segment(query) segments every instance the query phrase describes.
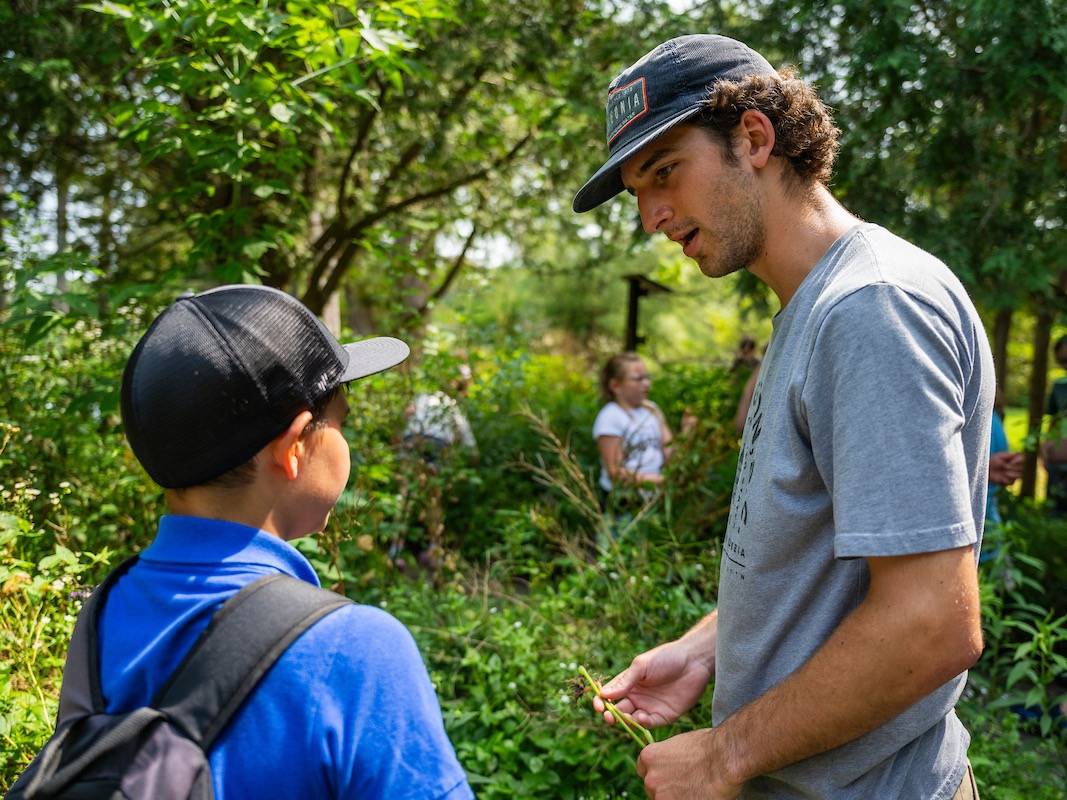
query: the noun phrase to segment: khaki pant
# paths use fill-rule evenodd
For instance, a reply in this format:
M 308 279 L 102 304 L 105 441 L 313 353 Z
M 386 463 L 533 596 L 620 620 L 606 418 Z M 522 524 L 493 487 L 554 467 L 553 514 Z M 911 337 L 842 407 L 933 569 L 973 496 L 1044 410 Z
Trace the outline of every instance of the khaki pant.
M 953 800 L 979 800 L 979 796 L 972 769 L 968 761 L 966 772 L 960 785 L 953 797 Z

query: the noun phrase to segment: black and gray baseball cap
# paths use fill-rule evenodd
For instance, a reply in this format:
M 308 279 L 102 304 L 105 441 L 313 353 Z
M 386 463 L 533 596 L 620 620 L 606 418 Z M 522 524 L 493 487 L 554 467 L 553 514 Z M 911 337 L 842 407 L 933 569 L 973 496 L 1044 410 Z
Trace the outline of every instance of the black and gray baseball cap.
M 596 207 L 624 190 L 620 169 L 621 164 L 647 144 L 695 114 L 715 82 L 723 79 L 736 81 L 751 75 L 778 74 L 764 57 L 741 42 L 721 35 L 703 34 L 682 36 L 663 43 L 614 78 L 609 86 L 606 109 L 609 158 L 578 192 L 573 201 L 573 210 L 580 213 Z
M 246 462 L 287 427 L 297 414 L 313 407 L 341 384 L 382 371 L 401 362 L 410 354 L 406 343 L 391 337 L 375 337 L 342 346 L 315 315 L 296 299 L 279 290 L 255 285 L 231 285 L 178 299 L 159 315 L 135 347 L 125 367 L 121 392 L 121 409 L 127 440 L 151 478 L 165 488 L 183 488 L 207 482 Z

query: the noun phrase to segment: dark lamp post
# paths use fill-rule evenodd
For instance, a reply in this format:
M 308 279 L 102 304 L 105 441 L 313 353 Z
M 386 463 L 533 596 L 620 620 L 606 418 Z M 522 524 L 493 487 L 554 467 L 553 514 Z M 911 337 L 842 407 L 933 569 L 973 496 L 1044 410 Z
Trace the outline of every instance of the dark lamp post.
M 651 294 L 660 293 L 669 293 L 673 290 L 640 274 L 631 274 L 624 277 L 628 284 L 628 306 L 624 350 L 629 351 L 636 351 L 639 345 L 645 341 L 645 337 L 638 334 L 639 326 L 639 301 L 641 297 Z

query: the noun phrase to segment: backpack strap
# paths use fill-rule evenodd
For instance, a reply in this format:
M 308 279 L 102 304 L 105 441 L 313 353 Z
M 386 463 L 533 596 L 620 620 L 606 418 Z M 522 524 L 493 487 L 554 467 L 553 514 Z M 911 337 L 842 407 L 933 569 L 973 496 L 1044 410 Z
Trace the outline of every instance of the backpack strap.
M 95 713 L 104 713 L 105 707 L 99 677 L 98 615 L 107 594 L 112 587 L 138 560 L 138 556 L 133 556 L 114 569 L 86 600 L 78 616 L 72 636 L 64 669 L 57 722 L 57 729 L 65 722 Z
M 353 601 L 286 575 L 273 574 L 246 586 L 224 604 L 160 691 L 152 705 L 162 711 L 206 752 L 260 680 L 291 643 L 326 614 Z

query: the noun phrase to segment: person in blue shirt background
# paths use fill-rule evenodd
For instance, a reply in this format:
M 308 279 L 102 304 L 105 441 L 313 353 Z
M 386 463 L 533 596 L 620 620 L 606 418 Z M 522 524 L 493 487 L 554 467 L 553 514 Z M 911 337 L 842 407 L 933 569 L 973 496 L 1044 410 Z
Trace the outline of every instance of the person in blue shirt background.
M 315 571 L 289 541 L 322 530 L 349 477 L 351 455 L 341 430 L 347 411 L 344 384 L 403 362 L 409 348 L 401 341 L 383 336 L 342 347 L 308 309 L 281 291 L 255 286 L 230 286 L 179 299 L 161 314 L 136 347 L 127 364 L 122 385 L 122 416 L 132 450 L 154 481 L 164 487 L 167 510 L 153 542 L 109 593 L 99 620 L 101 684 L 109 714 L 147 705 L 224 602 L 247 584 L 272 573 L 283 573 L 318 586 Z M 285 651 L 208 752 L 216 798 L 469 798 L 473 795 L 443 726 L 439 704 L 414 640 L 402 624 L 378 608 L 349 604 L 320 619 Z
M 987 521 L 999 524 L 1003 521 L 999 509 L 998 496 L 1000 488 L 1009 486 L 1022 475 L 1023 454 L 1011 451 L 1001 415 L 995 411 L 992 420 L 990 449 L 989 482 L 985 517 Z

